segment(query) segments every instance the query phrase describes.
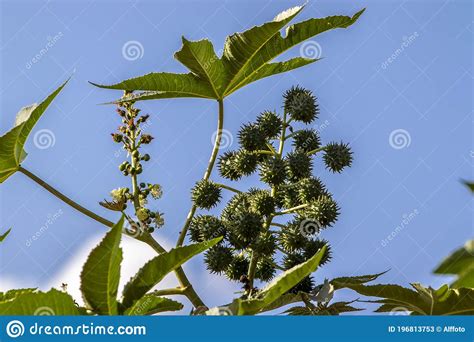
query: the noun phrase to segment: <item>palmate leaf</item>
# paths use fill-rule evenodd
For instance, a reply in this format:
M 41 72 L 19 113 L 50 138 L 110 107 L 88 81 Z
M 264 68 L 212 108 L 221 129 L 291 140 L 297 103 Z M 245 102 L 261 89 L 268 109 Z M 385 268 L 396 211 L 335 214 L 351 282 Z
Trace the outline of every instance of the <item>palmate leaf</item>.
M 0 315 L 79 315 L 80 313 L 79 309 L 74 302 L 73 298 L 67 293 L 53 289 L 47 292 L 37 292 L 31 289 L 26 289 L 22 290 L 12 290 L 16 292 L 10 300 L 0 301 Z M 14 292 L 9 291 L 10 295 Z M 20 293 L 17 291 L 23 291 Z
M 257 298 L 245 299 L 235 299 L 229 307 L 235 315 L 253 315 L 260 312 L 278 299 L 297 284 L 304 278 L 316 270 L 320 263 L 326 249 L 325 245 L 311 258 L 305 262 L 294 267 L 286 271 L 280 275 L 259 292 Z
M 68 82 L 66 81 L 37 106 L 36 104 L 22 108 L 17 115 L 15 123 L 15 127 L 0 137 L 0 183 L 2 183 L 9 177 L 17 171 L 22 161 L 26 158 L 27 154 L 24 150 L 24 146 L 29 135 L 37 122 L 50 104 Z
M 34 292 L 38 289 L 34 288 L 25 288 L 23 289 L 13 289 L 6 292 L 0 292 L 0 302 L 8 301 L 13 299 L 20 295 L 28 293 L 30 293 Z
M 123 292 L 123 305 L 127 308 L 133 305 L 134 302 L 142 297 L 162 280 L 166 275 L 179 267 L 194 256 L 204 251 L 218 243 L 223 238 L 218 238 L 200 243 L 199 243 L 172 249 L 168 252 L 161 254 L 147 262 L 125 286 Z
M 114 225 L 101 241 L 98 246 L 91 251 L 81 273 L 81 285 L 80 287 L 84 301 L 87 307 L 98 314 L 109 315 L 118 315 L 118 308 L 117 295 L 120 278 L 120 269 L 122 258 L 122 251 L 120 245 L 123 227 L 124 217 L 122 216 L 118 223 Z
M 156 314 L 161 312 L 174 311 L 178 311 L 182 309 L 183 305 L 178 302 L 164 297 L 160 297 L 152 294 L 148 294 L 135 301 L 133 305 L 125 311 L 124 315 L 135 316 L 147 315 Z
M 175 58 L 192 72 L 188 74 L 160 73 L 153 73 L 123 81 L 112 85 L 101 85 L 92 83 L 98 87 L 141 92 L 124 97 L 118 101 L 130 101 L 183 97 L 206 98 L 221 100 L 243 86 L 263 78 L 295 69 L 316 61 L 317 59 L 298 57 L 281 62 L 271 63 L 275 58 L 291 48 L 308 39 L 328 30 L 336 28 L 346 28 L 356 22 L 363 10 L 351 17 L 347 16 L 334 16 L 317 19 L 311 19 L 289 26 L 284 37 L 279 32 L 288 24 L 303 10 L 304 6 L 298 6 L 283 12 L 276 16 L 274 20 L 240 33 L 236 33 L 228 36 L 225 42 L 222 57 L 217 56 L 210 40 L 203 40 L 191 42 L 183 38 L 182 48 L 175 54 Z
M 470 240 L 462 247 L 454 252 L 443 261 L 434 271 L 435 274 L 458 275 L 457 279 L 451 286 L 454 288 L 467 287 L 474 288 L 474 240 Z
M 351 285 L 346 286 L 362 295 L 383 298 L 372 302 L 382 304 L 375 312 L 402 311 L 410 312 L 414 315 L 470 315 L 474 314 L 474 289 L 470 288 L 465 288 L 453 289 L 446 285 L 441 286 L 439 289 L 427 288 L 417 283 L 412 283 L 413 290 L 397 285 L 390 284 L 372 285 Z

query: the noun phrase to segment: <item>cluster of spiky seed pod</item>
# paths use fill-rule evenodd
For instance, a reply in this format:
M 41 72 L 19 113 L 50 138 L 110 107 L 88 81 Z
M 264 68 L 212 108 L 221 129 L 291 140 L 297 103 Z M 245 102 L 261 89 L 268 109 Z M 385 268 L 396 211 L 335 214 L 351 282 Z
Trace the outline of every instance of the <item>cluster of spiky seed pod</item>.
M 106 201 L 99 203 L 103 206 L 111 210 L 124 212 L 127 207 L 127 203 L 130 202 L 134 209 L 135 218 L 126 215 L 131 227 L 132 233 L 153 232 L 155 228 L 159 228 L 164 225 L 163 214 L 158 211 L 147 208 L 148 201 L 150 197 L 155 200 L 161 198 L 162 194 L 162 189 L 160 185 L 150 183 L 138 182 L 138 176 L 143 172 L 143 163 L 147 162 L 151 159 L 149 154 L 143 154 L 139 151 L 141 147 L 150 143 L 154 138 L 150 135 L 142 132 L 143 124 L 147 123 L 149 119 L 149 115 L 140 115 L 140 109 L 135 108 L 133 102 L 125 102 L 117 106 L 117 112 L 121 119 L 122 125 L 119 126 L 117 132 L 111 134 L 114 142 L 121 144 L 126 152 L 129 158 L 119 165 L 119 169 L 123 175 L 131 178 L 132 184 L 131 188 L 119 188 L 111 191 L 112 201 Z
M 218 160 L 220 176 L 233 182 L 258 172 L 261 181 L 267 184 L 268 189 L 252 188 L 244 192 L 207 180 L 200 180 L 192 190 L 192 199 L 197 207 L 209 210 L 216 206 L 221 199 L 223 189 L 229 189 L 237 193 L 227 203 L 220 216 L 200 215 L 193 218 L 188 229 L 191 241 L 199 242 L 219 236 L 224 236 L 222 242 L 208 251 L 204 258 L 209 270 L 214 273 L 225 274 L 229 279 L 237 281 L 244 279 L 247 287 L 249 279 L 258 279 L 265 282 L 273 278 L 277 270 L 287 270 L 309 259 L 326 244 L 327 248 L 321 264 L 327 263 L 331 257 L 331 251 L 326 241 L 317 237 L 322 229 L 330 227 L 336 222 L 339 212 L 339 207 L 320 179 L 313 176 L 313 159 L 317 152 L 324 153 L 323 158 L 327 168 L 333 172 L 340 172 L 352 163 L 352 153 L 347 144 L 332 142 L 323 147 L 318 132 L 312 128 L 294 129 L 293 123 L 311 124 L 318 117 L 319 107 L 311 91 L 298 87 L 293 87 L 284 94 L 284 114 L 280 115 L 270 110 L 260 114 L 254 122 L 243 125 L 238 134 L 240 149 L 226 152 Z M 290 291 L 310 292 L 313 288 L 312 277 L 307 277 Z M 291 150 L 285 154 L 284 144 L 291 141 Z

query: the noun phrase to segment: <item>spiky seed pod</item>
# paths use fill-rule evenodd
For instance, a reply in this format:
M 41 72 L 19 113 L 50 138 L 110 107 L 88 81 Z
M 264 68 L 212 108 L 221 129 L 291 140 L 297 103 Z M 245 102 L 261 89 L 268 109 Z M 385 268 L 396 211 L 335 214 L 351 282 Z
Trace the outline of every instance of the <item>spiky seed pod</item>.
M 242 249 L 247 248 L 250 244 L 256 240 L 263 228 L 263 220 L 261 216 L 255 213 L 251 212 L 239 212 L 238 215 L 234 215 L 234 220 L 226 222 L 226 226 L 229 231 L 229 242 L 237 249 Z
M 323 228 L 332 226 L 336 221 L 339 214 L 339 208 L 337 203 L 328 195 L 321 196 L 308 207 L 301 212 L 300 217 L 310 220 L 316 220 L 321 227 Z
M 323 246 L 326 246 L 326 249 L 320 262 L 320 265 L 323 265 L 327 263 L 331 260 L 332 254 L 331 248 L 327 241 L 323 239 L 315 239 L 313 240 L 309 240 L 305 246 L 304 247 L 304 255 L 307 260 L 314 256 Z
M 321 141 L 319 136 L 317 132 L 313 129 L 304 129 L 298 131 L 294 133 L 293 140 L 293 146 L 295 150 L 300 151 L 308 152 L 317 149 L 321 147 Z
M 267 139 L 272 139 L 276 138 L 279 134 L 282 128 L 282 121 L 280 117 L 274 112 L 270 111 L 265 111 L 259 115 L 256 120 L 257 124 Z
M 226 235 L 225 227 L 222 221 L 218 218 L 214 216 L 210 215 L 199 215 L 192 218 L 189 227 L 189 232 L 191 240 L 195 242 L 201 242 L 222 236 Z
M 241 276 L 246 275 L 248 271 L 249 263 L 247 259 L 244 256 L 240 255 L 235 255 L 232 260 L 225 272 L 226 276 L 231 280 L 238 281 L 240 280 Z
M 298 199 L 303 203 L 309 203 L 314 201 L 321 196 L 327 194 L 327 191 L 324 185 L 319 178 L 315 178 L 311 177 L 312 178 L 306 178 L 299 181 L 297 189 L 298 195 Z
M 221 188 L 211 181 L 206 180 L 198 181 L 192 190 L 192 199 L 197 206 L 204 209 L 210 209 L 217 205 L 221 198 Z
M 229 151 L 231 152 L 226 152 L 220 157 L 218 162 L 219 172 L 222 177 L 231 180 L 237 180 L 242 177 L 242 173 L 237 169 L 235 161 L 237 153 L 236 151 Z
M 220 274 L 226 270 L 233 261 L 233 257 L 231 249 L 222 245 L 217 245 L 209 249 L 205 254 L 204 260 L 207 265 L 207 269 L 212 273 Z
M 286 161 L 282 159 L 273 157 L 269 158 L 263 162 L 260 167 L 260 179 L 264 182 L 272 186 L 280 185 L 284 182 L 287 176 L 286 173 L 287 172 L 286 165 Z
M 274 276 L 276 271 L 275 267 L 275 263 L 274 260 L 267 258 L 260 258 L 257 263 L 256 267 L 255 278 L 259 279 L 266 282 L 271 280 Z
M 245 175 L 249 175 L 253 173 L 256 169 L 258 163 L 259 157 L 257 153 L 249 151 L 242 149 L 236 154 L 234 160 L 235 168 L 240 174 Z
M 238 134 L 239 140 L 240 145 L 245 149 L 251 151 L 258 150 L 265 147 L 266 140 L 265 136 L 260 127 L 255 124 L 244 124 L 241 128 Z
M 316 102 L 316 98 L 315 97 L 310 90 L 305 89 L 297 86 L 288 90 L 284 95 L 284 109 L 290 116 L 294 120 L 303 122 L 307 124 L 312 122 L 318 116 L 319 112 L 319 108 Z
M 275 202 L 269 191 L 257 189 L 249 191 L 250 209 L 253 211 L 261 215 L 267 216 L 274 213 L 275 209 Z
M 346 167 L 350 167 L 353 159 L 352 154 L 353 154 L 348 144 L 331 142 L 327 145 L 325 149 L 325 153 L 323 159 L 325 163 L 327 168 L 334 172 L 340 172 Z
M 303 249 L 307 245 L 308 241 L 305 234 L 301 229 L 301 222 L 297 219 L 295 219 L 289 222 L 288 222 L 286 226 L 282 231 L 279 237 L 279 241 L 282 248 L 286 251 L 291 253 Z
M 271 256 L 275 253 L 277 244 L 277 241 L 274 235 L 270 233 L 263 233 L 259 235 L 259 236 L 250 246 L 251 249 L 257 253 L 262 256 L 270 257 Z
M 313 289 L 315 285 L 312 277 L 310 276 L 306 276 L 308 277 L 303 278 L 303 280 L 287 292 L 296 294 L 300 292 L 310 293 Z
M 238 193 L 231 198 L 222 212 L 221 216 L 222 220 L 231 222 L 235 220 L 241 213 L 248 211 L 250 206 L 249 195 L 246 193 Z
M 287 154 L 286 158 L 287 166 L 287 175 L 291 181 L 296 181 L 303 178 L 307 178 L 311 176 L 313 166 L 311 157 L 306 154 L 305 152 L 301 151 L 295 151 Z
M 293 187 L 289 187 L 284 190 L 283 199 L 283 207 L 287 209 L 295 207 L 301 204 L 302 204 L 298 196 L 298 191 L 296 187 L 292 186 Z

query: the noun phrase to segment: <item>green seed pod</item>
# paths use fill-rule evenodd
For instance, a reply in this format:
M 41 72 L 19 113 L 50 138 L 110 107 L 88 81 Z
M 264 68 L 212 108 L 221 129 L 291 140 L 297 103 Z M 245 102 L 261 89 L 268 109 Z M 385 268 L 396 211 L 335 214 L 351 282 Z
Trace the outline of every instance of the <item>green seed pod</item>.
M 327 191 L 324 185 L 319 178 L 315 178 L 306 178 L 299 181 L 297 188 L 298 196 L 299 201 L 300 200 L 301 204 L 305 203 L 309 203 L 314 201 L 318 198 L 323 195 L 327 195 Z
M 151 135 L 147 134 L 143 134 L 140 138 L 140 143 L 144 144 L 148 144 L 154 139 Z
M 250 209 L 255 212 L 261 215 L 266 216 L 274 213 L 275 209 L 275 202 L 269 191 L 257 189 L 253 189 L 249 191 Z
M 148 154 L 144 154 L 146 155 L 143 155 L 141 159 L 145 161 L 149 161 L 150 159 L 150 155 Z
M 221 218 L 225 221 L 233 221 L 237 215 L 243 212 L 247 212 L 250 205 L 249 195 L 246 193 L 238 193 L 231 198 L 222 212 Z
M 274 276 L 276 271 L 275 267 L 275 263 L 273 259 L 265 258 L 260 258 L 257 263 L 256 267 L 255 278 L 259 279 L 266 282 L 271 280 Z
M 286 158 L 287 168 L 287 175 L 291 181 L 296 181 L 300 179 L 310 177 L 312 173 L 312 161 L 311 157 L 306 154 L 305 152 L 301 151 L 294 151 L 296 152 L 291 152 L 287 154 Z
M 113 133 L 111 135 L 113 139 L 114 142 L 119 143 L 123 141 L 123 136 L 121 134 Z
M 124 171 L 126 170 L 128 164 L 127 162 L 123 162 L 121 165 L 120 163 L 119 170 L 123 172 Z
M 142 182 L 142 183 L 139 184 L 140 188 L 145 188 L 146 186 L 146 184 Z
M 241 128 L 238 134 L 239 140 L 240 145 L 245 149 L 249 151 L 253 151 L 261 149 L 265 147 L 266 140 L 265 136 L 260 127 L 254 124 L 244 124 Z
M 277 241 L 274 235 L 270 233 L 263 233 L 258 236 L 258 237 L 250 246 L 250 248 L 261 256 L 271 257 L 275 253 L 277 245 Z
M 233 261 L 233 257 L 231 249 L 227 247 L 220 245 L 216 245 L 211 248 L 205 253 L 204 260 L 207 265 L 207 269 L 212 273 L 220 274 L 226 270 Z
M 210 181 L 202 180 L 198 181 L 192 190 L 192 199 L 197 206 L 204 209 L 210 209 L 217 205 L 221 198 L 221 188 L 217 186 L 214 182 Z
M 307 124 L 312 122 L 315 118 L 316 119 L 319 113 L 319 108 L 316 102 L 316 99 L 312 93 L 312 92 L 306 89 L 297 86 L 293 87 L 284 94 L 284 109 L 290 116 L 294 120 L 303 122 Z
M 339 214 L 339 208 L 337 203 L 328 195 L 321 196 L 308 207 L 303 210 L 300 215 L 300 218 L 309 220 L 313 220 L 317 221 L 321 228 L 329 227 L 333 225 L 336 221 Z
M 229 280 L 239 281 L 242 275 L 247 275 L 249 264 L 248 260 L 243 256 L 241 255 L 235 255 L 232 260 L 225 273 Z
M 255 213 L 251 212 L 242 212 L 238 211 L 233 216 L 233 220 L 226 221 L 225 224 L 229 232 L 229 242 L 237 249 L 243 249 L 247 248 L 250 244 L 256 240 L 260 233 L 263 229 L 263 220 L 261 216 Z
M 287 292 L 291 293 L 296 294 L 300 292 L 309 293 L 313 290 L 315 285 L 312 277 L 310 276 L 306 276 L 308 277 L 303 278 L 303 280 Z
M 283 207 L 287 209 L 292 208 L 298 206 L 302 204 L 298 196 L 298 191 L 296 187 L 297 186 L 292 186 L 290 187 L 289 187 L 284 190 L 283 199 Z
M 240 150 L 235 156 L 234 160 L 235 168 L 239 174 L 245 175 L 249 175 L 253 173 L 256 169 L 259 157 L 259 155 L 253 152 L 245 150 Z
M 304 255 L 307 260 L 308 260 L 314 256 L 323 246 L 326 246 L 326 249 L 321 260 L 320 265 L 324 265 L 330 261 L 332 257 L 332 253 L 331 248 L 327 241 L 323 239 L 317 239 L 313 240 L 309 240 L 305 246 L 304 247 Z
M 340 143 L 334 143 L 334 142 L 327 145 L 325 149 L 325 154 L 323 158 L 327 168 L 334 172 L 340 172 L 346 167 L 350 167 L 352 163 L 353 158 L 351 149 L 350 149 L 348 144 Z
M 282 184 L 285 180 L 287 176 L 286 171 L 287 173 L 286 162 L 283 160 L 278 158 L 272 157 L 274 158 L 269 158 L 262 163 L 260 167 L 260 179 L 264 182 L 272 186 L 276 186 Z
M 294 133 L 293 140 L 293 146 L 295 150 L 300 151 L 308 152 L 317 149 L 321 147 L 321 141 L 319 136 L 314 129 L 303 129 L 305 130 L 300 130 Z
M 218 162 L 219 172 L 222 177 L 231 180 L 237 180 L 241 178 L 242 174 L 237 167 L 235 161 L 237 153 L 235 150 L 230 152 L 226 152 L 220 157 Z
M 305 234 L 301 230 L 300 226 L 301 222 L 297 219 L 295 219 L 289 222 L 288 222 L 286 226 L 282 231 L 279 237 L 279 242 L 281 246 L 285 251 L 290 252 L 295 252 L 304 248 L 307 244 L 308 240 Z
M 256 121 L 258 126 L 261 130 L 266 138 L 267 139 L 273 139 L 277 137 L 280 133 L 282 128 L 282 121 L 280 117 L 274 112 L 270 111 L 265 111 L 258 116 Z
M 189 232 L 191 240 L 195 242 L 201 242 L 222 236 L 225 236 L 226 232 L 225 227 L 221 220 L 215 216 L 207 215 L 201 215 L 193 217 L 191 221 L 189 227 Z

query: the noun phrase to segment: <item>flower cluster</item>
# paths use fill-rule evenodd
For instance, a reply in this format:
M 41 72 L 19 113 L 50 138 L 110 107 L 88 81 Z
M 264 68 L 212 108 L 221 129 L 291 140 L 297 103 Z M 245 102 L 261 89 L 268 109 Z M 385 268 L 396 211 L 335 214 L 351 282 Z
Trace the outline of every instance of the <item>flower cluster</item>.
M 121 119 L 122 125 L 119 126 L 117 132 L 111 134 L 113 141 L 122 145 L 129 158 L 119 165 L 119 169 L 123 175 L 131 178 L 131 188 L 125 187 L 112 190 L 110 194 L 113 201 L 104 201 L 99 203 L 104 207 L 108 209 L 124 213 L 130 224 L 131 228 L 133 234 L 140 234 L 144 232 L 150 233 L 164 225 L 163 213 L 147 208 L 149 197 L 156 200 L 162 197 L 162 189 L 160 185 L 150 183 L 138 182 L 138 176 L 143 172 L 143 163 L 150 161 L 150 154 L 141 154 L 140 149 L 143 145 L 150 144 L 153 139 L 151 135 L 142 132 L 142 130 L 149 120 L 149 115 L 141 115 L 139 109 L 135 108 L 133 102 L 125 102 L 117 107 L 117 112 Z M 135 218 L 126 215 L 125 211 L 127 207 L 127 203 L 131 203 L 134 209 L 134 214 Z
M 267 282 L 273 278 L 277 270 L 286 270 L 306 261 L 326 245 L 327 249 L 321 264 L 327 263 L 331 258 L 331 251 L 326 241 L 318 237 L 321 230 L 333 226 L 338 217 L 339 207 L 320 179 L 313 176 L 313 159 L 317 153 L 322 153 L 325 165 L 330 171 L 339 173 L 352 162 L 352 153 L 347 144 L 332 142 L 323 147 L 317 130 L 304 125 L 313 123 L 319 115 L 319 106 L 311 91 L 298 87 L 293 87 L 284 94 L 283 116 L 271 111 L 262 112 L 254 122 L 243 124 L 238 134 L 240 149 L 223 153 L 218 162 L 220 176 L 231 181 L 238 181 L 243 177 L 258 173 L 260 180 L 268 186 L 264 189 L 252 188 L 246 191 L 240 191 L 234 188 L 208 180 L 200 180 L 192 190 L 192 199 L 198 208 L 211 209 L 217 205 L 226 189 L 236 193 L 226 205 L 219 217 L 211 215 L 200 215 L 193 218 L 188 229 L 191 241 L 199 242 L 219 236 L 224 236 L 223 242 L 207 251 L 205 261 L 210 272 L 221 274 L 232 280 L 243 282 L 247 295 L 252 294 L 254 279 Z M 310 292 L 314 286 L 312 278 L 308 276 L 290 291 Z

